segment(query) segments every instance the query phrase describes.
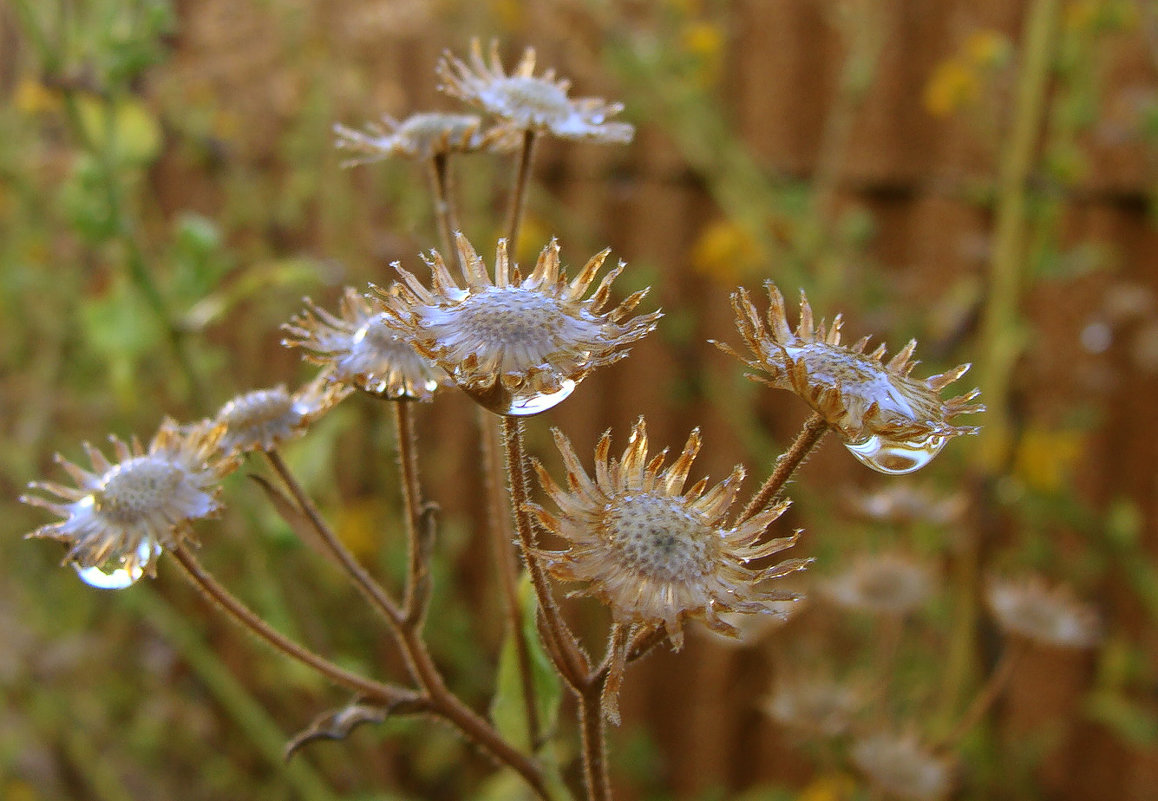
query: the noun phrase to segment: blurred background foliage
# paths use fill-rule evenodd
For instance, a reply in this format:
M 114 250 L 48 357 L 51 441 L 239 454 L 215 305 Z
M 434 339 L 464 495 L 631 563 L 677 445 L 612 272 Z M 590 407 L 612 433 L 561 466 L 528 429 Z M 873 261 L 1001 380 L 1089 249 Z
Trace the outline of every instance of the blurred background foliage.
M 1037 650 L 1024 659 L 993 715 L 961 744 L 960 798 L 1149 798 L 1158 775 L 1158 428 L 1152 408 L 1158 391 L 1158 11 L 1146 0 L 734 0 L 561 0 L 533 5 L 503 0 L 14 0 L 0 7 L 0 501 L 6 523 L 0 547 L 0 797 L 7 799 L 354 799 L 512 797 L 501 777 L 469 796 L 490 767 L 441 727 L 398 721 L 282 761 L 284 740 L 342 695 L 236 633 L 162 566 L 159 579 L 116 594 L 83 587 L 49 544 L 21 540 L 44 516 L 15 502 L 28 480 L 56 476 L 52 453 L 78 459 L 81 441 L 151 433 L 165 414 L 186 420 L 211 412 L 237 392 L 309 377 L 277 332 L 307 294 L 331 307 L 342 286 L 389 281 L 388 262 L 410 264 L 436 240 L 421 171 L 403 162 L 341 170 L 330 126 L 455 106 L 437 93 L 433 67 L 444 47 L 462 54 L 471 36 L 500 38 L 508 60 L 529 44 L 584 94 L 622 100 L 639 136 L 623 150 L 548 143 L 541 150 L 521 259 L 558 234 L 571 265 L 607 245 L 631 264 L 619 292 L 650 284 L 666 315 L 656 336 L 530 428 L 532 443 L 550 461 L 546 423 L 562 427 L 578 446 L 645 413 L 655 442 L 679 443 L 698 424 L 707 444 L 696 470 L 720 476 L 741 461 L 758 477 L 805 417 L 798 403 L 761 390 L 704 340 L 736 341 L 726 294 L 773 277 L 787 293 L 804 288 L 821 316 L 845 311 L 852 339 L 871 332 L 894 350 L 914 335 L 927 373 L 972 360 L 989 407 L 982 439 L 958 441 L 912 480 L 871 475 L 829 441 L 793 485 L 794 517 L 823 576 L 863 551 L 903 549 L 937 566 L 939 593 L 881 655 L 879 624 L 812 605 L 784 626 L 731 649 L 706 635 L 629 673 L 615 745 L 616 783 L 625 799 L 841 799 L 867 796 L 843 761 L 800 743 L 758 710 L 776 675 L 796 664 L 885 674 L 875 716 L 935 738 L 950 729 L 994 660 L 997 638 L 977 599 L 986 571 L 1034 571 L 1071 585 L 1104 616 L 1106 636 L 1096 653 Z M 264 506 L 246 477 L 229 481 L 225 519 L 201 529 L 204 561 L 272 623 L 353 667 L 397 677 L 402 668 L 351 591 Z M 501 633 L 486 547 L 473 533 L 476 441 L 466 403 L 449 395 L 422 412 L 423 476 L 444 510 L 430 639 L 452 682 L 477 709 L 486 707 Z M 354 550 L 388 577 L 401 571 L 390 425 L 370 401 L 350 399 L 286 454 Z M 456 172 L 466 231 L 475 242 L 494 241 L 511 169 L 504 160 L 481 156 Z M 908 522 L 856 519 L 848 499 L 889 484 L 924 493 Z

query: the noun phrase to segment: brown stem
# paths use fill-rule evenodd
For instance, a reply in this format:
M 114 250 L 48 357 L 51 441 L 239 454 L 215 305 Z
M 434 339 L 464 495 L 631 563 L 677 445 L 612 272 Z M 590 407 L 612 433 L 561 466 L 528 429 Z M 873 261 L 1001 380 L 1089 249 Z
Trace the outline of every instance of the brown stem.
M 403 506 L 408 538 L 408 572 L 403 608 L 407 622 L 413 625 L 419 625 L 425 613 L 429 594 L 427 586 L 429 571 L 427 552 L 428 527 L 423 519 L 423 504 L 418 476 L 417 453 L 411 401 L 403 399 L 393 402 L 397 446 L 403 493 Z
M 578 697 L 585 782 L 587 790 L 587 801 L 611 801 L 612 797 L 608 773 L 604 718 L 601 699 L 606 679 L 606 674 L 602 679 L 592 680 Z
M 530 651 L 523 625 L 523 619 L 518 597 L 518 559 L 511 545 L 508 512 L 499 477 L 503 474 L 502 456 L 500 451 L 499 432 L 492 415 L 478 406 L 478 422 L 480 430 L 483 464 L 483 473 L 487 503 L 487 519 L 509 632 L 513 642 L 522 686 L 529 742 L 534 749 L 540 744 L 541 733 L 537 707 Z
M 361 565 L 326 523 L 309 497 L 276 450 L 265 451 L 266 457 L 318 534 L 323 544 L 353 580 L 355 585 L 377 611 L 393 626 L 401 626 L 404 617 L 402 612 L 386 592 Z
M 275 451 L 266 453 L 271 463 L 317 530 L 320 537 L 350 575 L 356 585 L 386 619 L 402 651 L 412 676 L 426 694 L 431 710 L 456 726 L 464 735 L 499 761 L 517 771 L 540 799 L 549 798 L 541 771 L 535 762 L 512 746 L 491 726 L 468 707 L 447 688 L 416 626 L 407 619 L 385 592 L 366 572 L 324 522 L 308 497 L 296 481 L 279 455 Z
M 443 252 L 449 257 L 460 259 L 457 249 L 454 245 L 454 232 L 460 228 L 457 218 L 451 190 L 451 178 L 449 166 L 449 156 L 443 152 L 435 155 L 430 159 L 428 172 L 431 192 L 433 197 L 435 216 Z
M 185 545 L 181 544 L 171 551 L 187 576 L 206 597 L 219 606 L 239 624 L 280 652 L 312 668 L 336 684 L 354 691 L 371 700 L 389 703 L 403 701 L 414 702 L 418 699 L 411 690 L 377 682 L 345 670 L 278 632 L 235 597 L 208 573 Z
M 777 459 L 772 473 L 745 508 L 738 519 L 737 524 L 747 521 L 775 501 L 791 477 L 818 444 L 828 429 L 827 424 L 821 414 L 813 414 L 806 422 L 789 449 Z
M 544 618 L 546 631 L 554 641 L 554 647 L 548 649 L 549 653 L 560 654 L 565 658 L 555 662 L 564 679 L 574 686 L 580 684 L 588 675 L 589 667 L 585 662 L 574 635 L 565 622 L 551 592 L 545 572 L 533 552 L 535 541 L 530 516 L 526 508 L 529 499 L 528 480 L 521 419 L 513 416 L 503 416 L 503 429 L 507 471 L 509 476 L 512 504 L 521 551 L 529 571 L 538 602 Z
M 524 132 L 523 144 L 520 152 L 518 169 L 508 212 L 507 231 L 508 252 L 514 257 L 518 252 L 518 237 L 522 220 L 531 170 L 536 133 L 529 129 Z

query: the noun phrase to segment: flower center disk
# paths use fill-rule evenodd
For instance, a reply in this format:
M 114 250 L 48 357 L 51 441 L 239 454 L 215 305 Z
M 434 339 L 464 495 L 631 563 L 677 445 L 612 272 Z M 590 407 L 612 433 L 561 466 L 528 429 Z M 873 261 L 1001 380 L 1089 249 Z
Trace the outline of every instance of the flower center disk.
M 716 561 L 719 545 L 713 529 L 688 510 L 675 498 L 646 494 L 624 497 L 608 509 L 602 521 L 602 525 L 608 539 L 621 555 L 625 567 L 633 573 L 659 581 L 685 581 L 708 574 Z
M 183 473 L 179 467 L 161 462 L 148 456 L 142 456 L 125 462 L 112 470 L 106 479 L 102 488 L 94 494 L 94 506 L 100 514 L 118 523 L 126 525 L 136 523 L 170 501 L 181 484 Z

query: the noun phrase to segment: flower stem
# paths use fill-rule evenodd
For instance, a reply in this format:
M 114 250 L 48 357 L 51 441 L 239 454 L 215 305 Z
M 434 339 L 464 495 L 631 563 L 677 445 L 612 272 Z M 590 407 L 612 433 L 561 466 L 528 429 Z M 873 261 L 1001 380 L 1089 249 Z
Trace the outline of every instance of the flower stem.
M 544 620 L 546 633 L 553 641 L 553 646 L 547 649 L 564 679 L 574 687 L 580 686 L 588 676 L 589 666 L 584 658 L 573 633 L 562 618 L 560 611 L 551 593 L 545 572 L 533 553 L 535 542 L 531 519 L 526 507 L 529 497 L 522 421 L 519 417 L 503 416 L 503 429 L 507 470 L 510 482 L 512 506 L 520 545 Z
M 998 662 L 964 714 L 952 730 L 939 741 L 937 750 L 949 751 L 954 749 L 965 735 L 978 723 L 999 697 L 1011 677 L 1023 651 L 1023 644 L 1009 640 Z
M 433 199 L 435 215 L 441 246 L 448 256 L 454 253 L 454 258 L 461 259 L 454 244 L 454 233 L 460 228 L 451 192 L 451 178 L 449 166 L 449 156 L 444 153 L 437 153 L 430 159 L 428 171 L 430 187 Z
M 508 213 L 507 232 L 508 251 L 514 256 L 518 253 L 518 237 L 525 207 L 525 202 L 531 171 L 536 133 L 529 129 L 524 132 L 523 144 L 520 150 L 519 163 Z
M 804 462 L 821 440 L 828 429 L 827 423 L 820 414 L 813 414 L 806 422 L 789 449 L 777 459 L 772 473 L 745 508 L 738 519 L 737 524 L 747 521 L 775 501 L 793 474 Z
M 533 749 L 539 745 L 541 736 L 530 651 L 523 625 L 522 613 L 518 597 L 518 563 L 516 555 L 511 547 L 509 521 L 499 478 L 502 474 L 502 457 L 500 452 L 499 431 L 491 414 L 478 406 L 478 422 L 480 430 L 483 464 L 483 472 L 487 502 L 487 518 L 510 637 L 513 643 L 522 687 L 529 743 Z
M 371 604 L 392 626 L 400 626 L 405 617 L 395 602 L 355 558 L 323 519 L 313 503 L 276 450 L 265 451 L 267 459 L 319 536 L 323 544 L 351 578 L 355 585 Z
M 227 590 L 206 571 L 185 545 L 181 544 L 171 550 L 187 576 L 206 597 L 218 605 L 239 624 L 282 653 L 312 668 L 333 682 L 375 701 L 394 703 L 399 701 L 418 702 L 418 697 L 412 691 L 374 681 L 345 670 L 278 632 Z
M 395 428 L 403 496 L 403 506 L 408 538 L 408 573 L 403 608 L 407 621 L 420 626 L 429 602 L 429 577 L 428 555 L 430 548 L 430 527 L 423 519 L 423 503 L 418 475 L 417 452 L 412 409 L 413 401 L 402 399 L 392 403 L 394 412 Z
M 590 681 L 578 697 L 585 782 L 587 790 L 587 801 L 610 801 L 612 797 L 607 767 L 607 755 L 605 735 L 606 722 L 602 711 L 602 700 L 603 688 L 607 678 L 606 674 L 599 674 L 603 677 Z

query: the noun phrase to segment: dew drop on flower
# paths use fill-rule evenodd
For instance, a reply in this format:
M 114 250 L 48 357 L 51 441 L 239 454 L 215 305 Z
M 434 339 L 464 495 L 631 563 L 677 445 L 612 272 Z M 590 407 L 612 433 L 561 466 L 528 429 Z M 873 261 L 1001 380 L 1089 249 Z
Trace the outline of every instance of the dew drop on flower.
M 530 416 L 548 410 L 564 400 L 575 390 L 576 382 L 569 379 L 562 379 L 559 383 L 559 388 L 552 392 L 536 391 L 535 386 L 510 388 L 503 386 L 501 381 L 483 391 L 476 391 L 468 387 L 463 387 L 473 399 L 490 411 L 500 415 L 517 416 Z
M 948 440 L 945 436 L 934 434 L 925 438 L 913 441 L 893 440 L 875 434 L 858 442 L 844 442 L 845 447 L 860 461 L 867 466 L 884 474 L 899 475 L 914 472 L 929 463 L 942 449 Z
M 74 565 L 81 580 L 93 587 L 101 589 L 124 589 L 133 585 L 145 574 L 145 567 L 154 561 L 161 553 L 161 546 L 152 540 L 146 539 L 139 544 L 134 560 L 128 555 L 123 555 L 96 566 L 86 567 Z

